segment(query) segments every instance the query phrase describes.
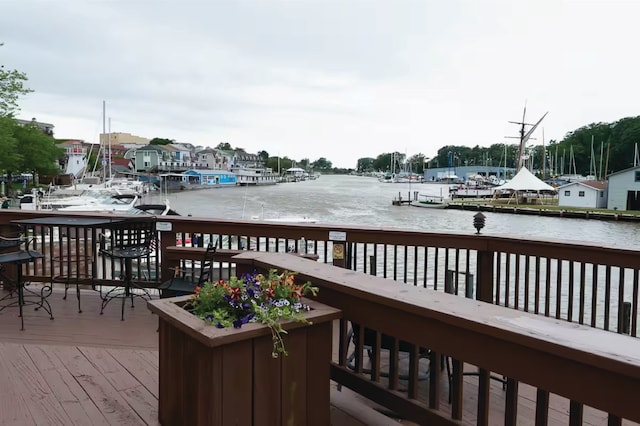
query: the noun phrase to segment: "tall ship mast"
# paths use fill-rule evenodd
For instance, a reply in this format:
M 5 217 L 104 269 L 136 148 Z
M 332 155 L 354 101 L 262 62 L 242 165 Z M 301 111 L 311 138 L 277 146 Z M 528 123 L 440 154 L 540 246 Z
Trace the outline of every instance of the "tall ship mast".
M 516 173 L 524 166 L 524 162 L 527 157 L 526 154 L 526 145 L 531 136 L 536 129 L 549 112 L 547 112 L 534 124 L 526 123 L 525 119 L 526 115 L 526 104 L 525 102 L 522 121 L 509 121 L 509 123 L 516 124 L 520 126 L 519 136 L 507 136 L 507 138 L 516 138 L 520 140 L 519 144 L 518 155 L 518 160 L 516 166 Z M 527 126 L 531 127 L 527 130 Z

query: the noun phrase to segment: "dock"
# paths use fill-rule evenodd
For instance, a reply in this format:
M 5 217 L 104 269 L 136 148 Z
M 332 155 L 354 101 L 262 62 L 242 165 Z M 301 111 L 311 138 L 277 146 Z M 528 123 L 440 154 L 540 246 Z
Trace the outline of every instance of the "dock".
M 560 208 L 551 208 L 543 206 L 519 205 L 507 205 L 485 204 L 481 202 L 463 202 L 455 201 L 448 204 L 447 208 L 452 209 L 517 214 L 567 218 L 590 219 L 613 221 L 640 222 L 640 215 L 637 215 L 624 212 L 617 213 L 594 210 L 568 210 Z
M 392 199 L 392 205 L 399 206 L 406 205 L 410 205 L 412 201 L 416 201 L 418 198 L 419 191 L 413 191 L 413 195 L 409 190 L 407 197 L 403 198 L 401 193 L 399 192 L 398 191 L 398 196 Z

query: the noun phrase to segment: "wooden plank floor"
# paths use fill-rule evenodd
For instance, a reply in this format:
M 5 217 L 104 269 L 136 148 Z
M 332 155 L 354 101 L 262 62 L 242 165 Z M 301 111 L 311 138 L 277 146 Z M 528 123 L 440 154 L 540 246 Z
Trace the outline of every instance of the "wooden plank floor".
M 135 299 L 135 308 L 125 307 L 125 321 L 120 320 L 120 300 L 114 300 L 100 316 L 100 299 L 97 292 L 82 290 L 81 301 L 83 312 L 79 314 L 75 292 L 69 292 L 68 300 L 63 300 L 63 292 L 58 288 L 49 298 L 55 319 L 51 321 L 47 312 L 24 308 L 25 330 L 21 330 L 17 307 L 0 311 L 0 425 L 157 425 L 158 389 L 158 350 L 157 317 L 150 313 L 142 299 Z M 382 416 L 356 398 L 347 398 L 336 392 L 333 384 L 331 413 L 332 425 L 341 426 L 364 424 L 378 425 L 397 424 L 395 420 Z M 7 294 L 0 288 L 0 297 Z M 366 419 L 365 423 L 359 422 L 359 418 Z
M 133 348 L 158 350 L 157 325 L 159 319 L 147 309 L 145 300 L 134 297 L 134 308 L 130 308 L 130 302 L 125 307 L 125 320 L 121 322 L 121 301 L 114 299 L 104 310 L 104 314 L 100 315 L 101 300 L 97 291 L 82 289 L 81 298 L 82 313 L 78 313 L 78 308 L 75 289 L 69 291 L 67 300 L 63 300 L 63 285 L 59 285 L 48 299 L 52 307 L 54 320 L 50 320 L 48 315 L 44 310 L 34 311 L 33 307 L 25 306 L 24 311 L 25 330 L 20 331 L 20 320 L 17 307 L 7 308 L 0 312 L 0 341 L 6 342 L 46 344 L 67 344 L 77 346 L 96 346 L 112 348 Z M 0 295 L 7 294 L 2 289 Z

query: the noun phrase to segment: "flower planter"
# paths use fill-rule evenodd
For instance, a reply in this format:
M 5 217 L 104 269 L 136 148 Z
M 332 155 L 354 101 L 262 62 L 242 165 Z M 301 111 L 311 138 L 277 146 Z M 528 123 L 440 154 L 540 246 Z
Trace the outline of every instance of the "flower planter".
M 330 425 L 329 410 L 330 383 L 329 369 L 332 347 L 332 320 L 340 318 L 340 311 L 310 300 L 305 300 L 313 309 L 305 315 L 312 324 L 289 322 L 283 326 L 289 333 L 284 337 L 289 356 L 272 357 L 273 342 L 270 329 L 262 324 L 247 324 L 238 329 L 228 328 L 220 329 L 206 323 L 182 308 L 191 295 L 150 301 L 147 307 L 159 316 L 159 420 L 162 425 L 186 424 L 199 425 Z

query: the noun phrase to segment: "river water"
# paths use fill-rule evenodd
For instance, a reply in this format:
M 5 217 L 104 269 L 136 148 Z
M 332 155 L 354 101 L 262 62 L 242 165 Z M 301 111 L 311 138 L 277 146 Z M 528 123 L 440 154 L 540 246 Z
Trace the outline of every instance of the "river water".
M 189 190 L 166 194 L 152 192 L 146 196 L 144 202 L 159 202 L 167 198 L 172 208 L 181 214 L 202 217 L 230 219 L 275 218 L 291 217 L 316 219 L 317 223 L 362 226 L 388 227 L 431 232 L 475 233 L 473 226 L 473 211 L 416 208 L 407 206 L 392 206 L 392 200 L 400 195 L 406 199 L 410 193 L 416 192 L 448 196 L 448 186 L 436 184 L 415 184 L 383 183 L 372 177 L 323 175 L 317 180 L 257 187 L 238 187 Z M 539 240 L 566 240 L 586 242 L 593 244 L 640 250 L 640 222 L 619 222 L 510 214 L 485 212 L 486 225 L 481 233 L 489 235 L 524 237 Z

